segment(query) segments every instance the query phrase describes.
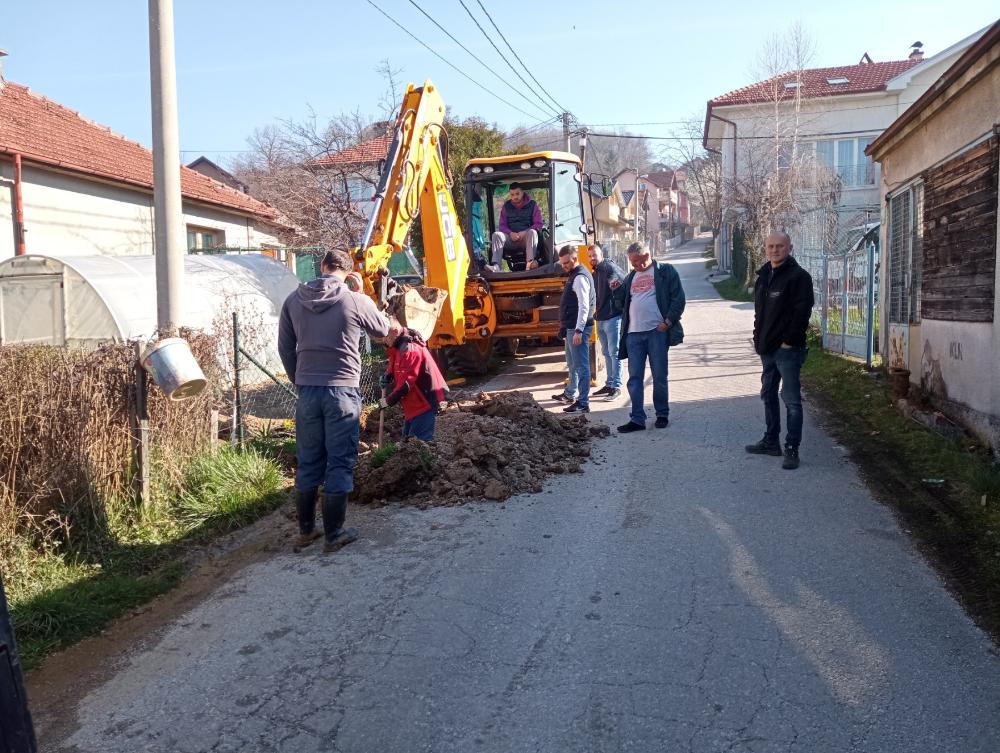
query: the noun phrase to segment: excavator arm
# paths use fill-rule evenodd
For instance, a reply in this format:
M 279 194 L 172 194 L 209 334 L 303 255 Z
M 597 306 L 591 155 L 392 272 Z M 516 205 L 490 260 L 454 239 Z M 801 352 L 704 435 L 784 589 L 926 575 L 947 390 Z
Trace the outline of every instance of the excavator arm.
M 426 325 L 413 327 L 430 334 L 430 323 L 436 318 L 430 343 L 434 346 L 464 342 L 466 326 L 463 305 L 470 258 L 465 238 L 459 226 L 451 191 L 452 182 L 447 163 L 448 143 L 444 126 L 445 106 L 435 86 L 427 80 L 422 87 L 408 85 L 394 129 L 393 137 L 373 201 L 374 205 L 360 246 L 354 250 L 355 263 L 364 280 L 365 291 L 381 305 L 400 312 L 401 306 L 393 304 L 394 291 L 387 267 L 392 254 L 401 252 L 415 217 L 421 216 L 425 271 L 423 296 L 414 290 L 407 293 L 402 311 L 408 327 L 420 320 Z M 428 288 L 444 291 L 443 297 Z

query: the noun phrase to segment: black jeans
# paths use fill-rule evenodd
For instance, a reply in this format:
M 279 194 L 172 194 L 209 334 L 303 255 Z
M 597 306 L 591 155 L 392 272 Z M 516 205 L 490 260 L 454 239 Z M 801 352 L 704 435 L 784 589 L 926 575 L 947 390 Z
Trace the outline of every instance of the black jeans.
M 786 408 L 787 420 L 786 446 L 797 448 L 801 442 L 803 419 L 800 382 L 800 371 L 808 353 L 808 347 L 796 347 L 786 348 L 780 347 L 773 352 L 760 355 L 763 368 L 761 379 L 761 397 L 764 403 L 766 427 L 765 439 L 769 442 L 778 443 L 780 437 L 781 425 L 779 395 Z

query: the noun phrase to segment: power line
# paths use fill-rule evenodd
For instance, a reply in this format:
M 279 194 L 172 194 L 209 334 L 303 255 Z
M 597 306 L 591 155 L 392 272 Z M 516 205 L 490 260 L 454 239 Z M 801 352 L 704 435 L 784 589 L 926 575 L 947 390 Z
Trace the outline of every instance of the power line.
M 491 73 L 495 77 L 503 83 L 514 92 L 517 96 L 523 96 L 523 92 L 519 91 L 514 87 L 505 79 L 455 37 L 427 12 L 414 0 L 409 0 L 410 3 L 447 36 Z M 547 111 L 533 102 L 528 103 L 537 108 L 543 113 Z M 551 109 L 540 97 L 539 99 L 544 107 Z
M 461 70 L 424 42 L 412 33 L 377 5 L 371 0 L 365 0 L 374 8 L 401 30 L 458 73 L 474 84 L 505 104 L 530 118 L 534 118 L 538 116 L 528 112 L 508 101 L 486 87 Z
M 589 137 L 597 137 L 678 141 L 682 140 L 699 141 L 704 139 L 700 136 L 656 136 L 641 134 L 621 134 L 588 132 Z M 797 134 L 795 138 L 802 139 L 833 136 L 868 135 L 880 129 L 864 129 L 850 131 L 809 133 Z M 752 135 L 735 137 L 731 136 L 718 137 L 712 140 L 775 140 L 776 135 Z
M 519 136 L 523 136 L 543 130 L 547 127 L 555 126 L 561 119 L 561 115 L 536 124 L 520 131 Z M 520 129 L 513 129 L 509 135 L 512 135 Z
M 559 104 L 531 72 L 531 70 L 526 66 L 522 57 L 516 53 L 505 36 L 500 30 L 487 9 L 486 9 L 481 0 L 477 0 L 480 7 L 507 47 L 532 79 L 557 107 L 562 112 L 569 112 L 568 108 L 566 108 Z M 462 3 L 464 8 L 464 1 Z
M 514 67 L 504 54 L 500 50 L 495 43 L 476 18 L 463 0 L 458 0 L 463 8 L 476 25 L 479 30 L 491 45 L 500 57 L 510 69 L 520 80 L 531 93 L 550 109 L 555 109 L 548 105 L 543 99 Z M 559 109 L 554 111 L 561 115 Z

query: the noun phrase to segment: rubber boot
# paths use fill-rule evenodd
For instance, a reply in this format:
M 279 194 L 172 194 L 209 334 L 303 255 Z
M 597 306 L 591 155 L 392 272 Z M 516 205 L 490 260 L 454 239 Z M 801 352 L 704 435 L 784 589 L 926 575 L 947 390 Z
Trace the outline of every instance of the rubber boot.
M 333 552 L 358 539 L 358 533 L 356 529 L 343 527 L 346 517 L 348 496 L 345 492 L 340 494 L 325 494 L 323 505 L 324 533 L 325 537 L 324 552 Z
M 295 551 L 299 551 L 303 548 L 308 546 L 314 541 L 319 538 L 320 534 L 315 528 L 315 518 L 317 495 L 318 490 L 314 488 L 307 491 L 297 491 L 296 505 L 299 530 L 299 535 L 293 547 Z

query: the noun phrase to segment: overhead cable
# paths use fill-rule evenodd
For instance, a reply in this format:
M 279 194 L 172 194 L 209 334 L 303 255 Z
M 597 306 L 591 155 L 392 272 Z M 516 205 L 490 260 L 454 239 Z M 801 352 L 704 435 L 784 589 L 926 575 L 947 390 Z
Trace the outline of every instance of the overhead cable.
M 484 61 L 469 49 L 460 41 L 446 29 L 414 0 L 409 0 L 410 3 L 447 36 L 467 53 L 483 66 L 488 71 L 516 94 L 520 97 L 524 97 L 524 92 L 520 91 Z M 528 104 L 539 109 L 543 113 L 552 109 L 545 101 L 540 98 L 539 99 L 544 107 L 539 107 L 534 101 L 528 101 Z
M 474 84 L 505 104 L 530 118 L 534 118 L 538 116 L 526 111 L 497 94 L 464 72 L 412 33 L 377 5 L 371 0 L 365 1 L 388 19 L 392 23 L 458 73 Z

